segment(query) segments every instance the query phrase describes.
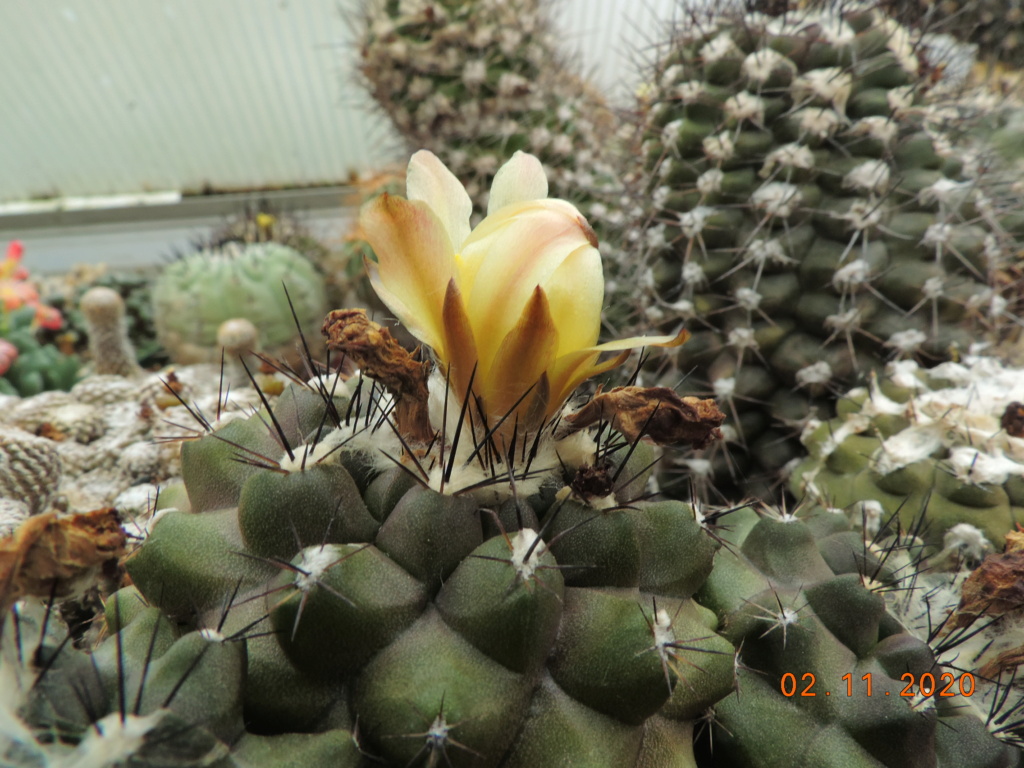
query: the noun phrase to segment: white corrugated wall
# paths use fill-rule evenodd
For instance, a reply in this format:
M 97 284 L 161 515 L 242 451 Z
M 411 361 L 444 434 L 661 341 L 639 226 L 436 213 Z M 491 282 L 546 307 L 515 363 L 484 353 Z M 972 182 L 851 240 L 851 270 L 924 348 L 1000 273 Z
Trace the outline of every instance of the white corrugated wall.
M 385 124 L 371 113 L 352 70 L 351 15 L 358 13 L 359 0 L 1 0 L 0 29 L 0 201 L 57 196 L 98 195 L 167 190 L 196 191 L 208 186 L 221 189 L 344 182 L 350 172 L 374 168 L 394 156 L 396 146 Z M 621 96 L 634 75 L 628 51 L 648 39 L 654 18 L 670 14 L 676 0 L 565 0 L 561 15 L 568 45 L 579 48 L 596 78 Z

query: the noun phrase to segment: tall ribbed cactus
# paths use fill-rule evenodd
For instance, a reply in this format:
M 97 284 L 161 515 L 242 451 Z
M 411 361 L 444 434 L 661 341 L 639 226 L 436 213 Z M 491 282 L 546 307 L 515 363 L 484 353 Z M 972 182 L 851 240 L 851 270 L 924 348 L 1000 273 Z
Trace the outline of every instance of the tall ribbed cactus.
M 1013 326 L 997 276 L 1017 254 L 1011 231 L 962 166 L 954 143 L 936 131 L 925 96 L 931 81 L 923 74 L 913 34 L 877 10 L 838 5 L 771 16 L 735 12 L 678 26 L 660 48 L 642 92 L 644 183 L 637 193 L 650 202 L 649 215 L 632 237 L 643 249 L 618 269 L 616 322 L 629 322 L 627 306 L 644 322 L 671 325 L 685 319 L 694 336 L 676 366 L 663 364 L 673 382 L 686 372 L 726 402 L 736 443 L 746 447 L 753 461 L 736 450 L 731 457 L 734 478 L 779 468 L 799 453 L 795 438 L 801 421 L 817 409 L 824 415 L 841 389 L 892 357 L 938 361 Z
M 598 91 L 580 75 L 578 66 L 567 57 L 552 19 L 552 4 L 541 0 L 442 0 L 438 2 L 395 2 L 391 0 L 366 0 L 360 47 L 360 68 L 371 95 L 412 150 L 426 148 L 438 155 L 465 184 L 471 196 L 482 208 L 495 171 L 514 151 L 523 150 L 538 156 L 548 169 L 552 194 L 575 202 L 600 230 L 612 200 L 611 216 L 621 216 L 617 199 L 621 196 L 620 161 L 614 142 L 617 120 Z

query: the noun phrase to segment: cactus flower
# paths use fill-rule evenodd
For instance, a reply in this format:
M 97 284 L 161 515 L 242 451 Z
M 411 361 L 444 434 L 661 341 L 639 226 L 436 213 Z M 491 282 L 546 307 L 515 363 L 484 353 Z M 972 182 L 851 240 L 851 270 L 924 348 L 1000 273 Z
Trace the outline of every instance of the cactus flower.
M 479 397 L 491 427 L 503 419 L 507 427 L 534 428 L 554 414 L 582 381 L 622 363 L 632 349 L 646 345 L 673 346 L 684 342 L 688 334 L 630 338 L 597 345 L 604 292 L 602 265 L 594 232 L 576 207 L 563 200 L 547 198 L 548 184 L 541 162 L 533 156 L 518 151 L 498 172 L 491 187 L 487 215 L 476 228 L 470 228 L 471 200 L 455 176 L 429 151 L 413 154 L 407 173 L 407 199 L 385 194 L 368 203 L 361 212 L 361 225 L 379 260 L 369 266 L 371 281 L 379 297 L 414 336 L 430 348 L 456 395 L 471 390 Z M 599 361 L 604 352 L 619 352 L 609 360 Z

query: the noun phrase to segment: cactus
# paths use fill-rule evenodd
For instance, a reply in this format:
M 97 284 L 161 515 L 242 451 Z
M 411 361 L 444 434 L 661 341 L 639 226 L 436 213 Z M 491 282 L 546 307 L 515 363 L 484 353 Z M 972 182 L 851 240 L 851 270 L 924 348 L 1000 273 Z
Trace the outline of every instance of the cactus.
M 653 449 L 606 434 L 596 442 L 584 431 L 540 451 L 535 463 L 499 477 L 453 465 L 452 476 L 488 482 L 441 494 L 425 463 L 394 464 L 402 445 L 389 427 L 374 428 L 382 395 L 369 379 L 342 382 L 332 377 L 289 387 L 274 406 L 182 445 L 187 495 L 159 514 L 143 544 L 124 563 L 133 583 L 107 599 L 104 640 L 85 651 L 60 641 L 65 630 L 55 615 L 36 653 L 11 649 L 41 637 L 39 609 L 27 600 L 8 619 L 0 675 L 19 675 L 0 697 L 18 718 L 0 736 L 25 765 L 63 765 L 47 755 L 59 744 L 84 765 L 93 753 L 156 761 L 173 731 L 184 736 L 177 748 L 198 764 L 338 765 L 607 766 L 788 768 L 793 765 L 970 768 L 1020 765 L 1021 752 L 993 737 L 1020 738 L 960 695 L 950 699 L 902 696 L 906 676 L 963 679 L 964 669 L 939 666 L 934 637 L 919 638 L 905 631 L 886 602 L 917 576 L 920 543 L 901 550 L 873 547 L 837 512 L 810 506 L 796 515 L 750 509 L 712 510 L 683 502 L 641 499 Z
M 49 441 L 18 429 L 6 429 L 0 439 L 0 499 L 8 502 L 0 527 L 0 536 L 6 536 L 24 517 L 45 512 L 54 498 L 61 476 L 62 468 L 59 456 Z
M 808 414 L 828 415 L 836 393 L 891 358 L 914 358 L 936 362 L 984 337 L 995 338 L 1010 325 L 1005 299 L 994 290 L 1000 268 L 1015 255 L 1015 242 L 969 179 L 959 173 L 956 150 L 935 133 L 922 100 L 925 88 L 912 34 L 877 11 L 838 5 L 816 10 L 792 11 L 780 17 L 733 13 L 678 28 L 661 48 L 642 93 L 645 182 L 640 193 L 651 198 L 654 209 L 634 237 L 646 253 L 637 270 L 620 267 L 617 324 L 629 323 L 623 308 L 633 306 L 643 322 L 688 323 L 695 335 L 675 371 L 689 371 L 727 404 L 736 442 L 748 450 L 730 456 L 734 478 L 776 471 L 800 452 L 794 436 Z M 712 468 L 721 490 L 728 477 L 724 464 Z
M 300 327 L 308 333 L 316 328 L 326 309 L 324 281 L 311 263 L 291 248 L 272 242 L 243 246 L 229 244 L 223 250 L 195 252 L 167 266 L 154 284 L 152 292 L 156 329 L 161 342 L 177 363 L 218 362 L 222 353 L 216 341 L 220 325 L 231 318 L 247 318 L 259 327 L 264 348 L 268 353 L 295 359 L 296 330 L 292 310 L 296 313 Z
M 491 188 L 494 207 L 476 230 L 469 229 L 469 200 L 433 156 L 423 152 L 409 164 L 410 200 L 384 197 L 363 211 L 363 224 L 380 261 L 372 280 L 384 301 L 432 351 L 429 359 L 408 353 L 361 311 L 335 310 L 324 323 L 329 348 L 352 357 L 360 376 L 328 375 L 292 384 L 253 415 L 214 425 L 200 419 L 200 434 L 181 445 L 184 492 L 156 515 L 142 544 L 123 561 L 132 582 L 106 600 L 104 626 L 77 646 L 66 642 L 64 627 L 24 600 L 7 619 L 0 663 L 4 749 L 28 765 L 97 763 L 246 765 L 427 766 L 694 768 L 698 765 L 815 766 L 1011 766 L 1021 755 L 986 732 L 984 719 L 947 705 L 856 697 L 786 700 L 784 675 L 809 672 L 840 687 L 844 675 L 872 674 L 876 691 L 898 692 L 901 672 L 935 670 L 933 651 L 901 630 L 878 592 L 901 582 L 840 515 L 816 509 L 803 516 L 706 509 L 681 501 L 648 498 L 655 439 L 714 440 L 723 415 L 711 404 L 661 389 L 621 388 L 599 393 L 577 410 L 562 408 L 573 383 L 603 370 L 599 352 L 629 350 L 644 338 L 592 346 L 600 320 L 600 270 L 590 231 L 572 205 L 542 197 L 538 160 L 517 155 Z M 693 751 L 697 723 L 714 728 L 715 752 L 707 762 Z M 681 336 L 646 340 L 675 344 Z
M 999 63 L 1018 69 L 1024 62 L 1024 9 L 1018 1 L 981 0 L 977 2 L 959 2 L 955 0 L 932 2 L 925 0 L 884 0 L 880 5 L 904 24 L 951 35 L 964 42 L 975 46 L 980 57 L 990 64 Z
M 726 542 L 696 599 L 715 610 L 725 628 L 724 634 L 740 648 L 737 661 L 738 696 L 724 698 L 707 715 L 710 752 L 705 765 L 774 768 L 793 765 L 837 766 L 1020 766 L 1020 726 L 1015 714 L 1022 696 L 1007 685 L 990 683 L 961 646 L 965 637 L 944 635 L 945 618 L 938 610 L 927 615 L 936 622 L 929 625 L 908 604 L 921 608 L 942 597 L 933 592 L 921 542 L 910 536 L 864 538 L 840 512 L 808 504 L 792 514 L 776 510 L 758 516 L 749 508 L 730 515 L 721 538 Z
M 927 370 L 908 360 L 890 364 L 889 370 L 865 387 L 855 388 L 838 401 L 838 415 L 829 421 L 808 423 L 801 439 L 811 455 L 792 472 L 791 489 L 800 496 L 807 495 L 837 507 L 858 506 L 876 522 L 898 520 L 908 529 L 915 516 L 923 514 L 926 526 L 920 534 L 931 544 L 976 563 L 1002 541 L 1024 515 L 1024 371 L 989 357 L 970 357 L 959 363 L 948 362 Z
M 1 341 L 5 342 L 0 349 L 0 394 L 8 395 L 31 396 L 45 391 L 70 389 L 78 378 L 82 361 L 74 353 L 66 354 L 58 345 L 42 341 L 36 319 L 38 310 L 30 306 L 24 306 L 0 316 L 0 326 L 4 327 Z
M 232 243 L 243 245 L 262 243 L 276 243 L 292 248 L 308 259 L 324 277 L 329 303 L 335 307 L 342 298 L 345 284 L 343 272 L 348 262 L 345 256 L 317 237 L 298 214 L 278 210 L 262 201 L 255 205 L 247 205 L 244 211 L 229 218 L 196 244 L 199 249 L 221 249 Z
M 87 354 L 90 347 L 89 326 L 79 306 L 85 294 L 92 289 L 98 287 L 112 290 L 119 294 L 124 303 L 124 320 L 137 363 L 147 369 L 166 364 L 169 358 L 157 339 L 153 318 L 153 310 L 150 292 L 154 276 L 148 271 L 113 270 L 101 265 L 78 265 L 67 274 L 46 277 L 41 286 L 46 302 L 59 309 L 65 317 L 65 329 L 61 337 L 66 344 L 71 343 L 78 354 Z
M 89 346 L 95 372 L 101 375 L 113 375 L 132 377 L 140 375 L 142 371 L 137 362 L 128 334 L 125 303 L 122 297 L 113 289 L 97 286 L 85 292 L 80 301 L 80 309 L 86 321 L 89 334 Z
M 505 158 L 520 149 L 539 157 L 548 169 L 552 195 L 575 202 L 602 235 L 602 228 L 614 222 L 622 190 L 615 138 L 619 123 L 596 88 L 579 75 L 577 66 L 567 59 L 552 19 L 551 4 L 538 0 L 446 0 L 430 4 L 367 0 L 363 16 L 359 66 L 370 94 L 411 148 L 432 150 L 463 181 L 478 208 L 485 208 L 491 180 Z

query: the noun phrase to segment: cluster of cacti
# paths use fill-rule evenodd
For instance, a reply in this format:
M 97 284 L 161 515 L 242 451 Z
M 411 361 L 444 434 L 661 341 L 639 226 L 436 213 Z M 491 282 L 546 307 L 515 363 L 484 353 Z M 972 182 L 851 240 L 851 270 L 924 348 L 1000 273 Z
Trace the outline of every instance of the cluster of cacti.
M 0 395 L 12 395 L 29 396 L 51 390 L 68 390 L 78 378 L 82 360 L 70 350 L 64 351 L 56 344 L 46 342 L 40 339 L 36 307 L 24 306 L 17 309 L 0 314 Z
M 637 237 L 644 253 L 638 267 L 617 282 L 615 303 L 623 315 L 631 306 L 644 323 L 687 323 L 694 336 L 671 375 L 678 379 L 685 372 L 726 402 L 736 441 L 746 447 L 755 461 L 736 451 L 726 458 L 735 477 L 778 468 L 796 455 L 798 424 L 817 408 L 826 416 L 837 393 L 889 358 L 940 359 L 1010 325 L 995 275 L 1015 254 L 1013 239 L 987 201 L 961 172 L 956 151 L 944 137 L 936 135 L 922 103 L 929 81 L 922 76 L 914 34 L 876 10 L 836 5 L 777 16 L 731 13 L 679 27 L 661 49 L 642 91 L 645 182 L 639 193 L 652 203 Z
M 596 88 L 579 75 L 577 66 L 568 59 L 552 20 L 552 4 L 541 0 L 442 0 L 438 2 L 396 2 L 392 0 L 366 0 L 362 25 L 359 66 L 371 95 L 412 149 L 426 148 L 436 153 L 466 186 L 471 197 L 483 210 L 492 178 L 504 160 L 519 149 L 538 156 L 548 169 L 552 195 L 575 202 L 598 230 L 622 220 L 620 161 L 614 142 L 618 121 Z
M 775 768 L 783 766 L 984 766 L 1009 768 L 1021 764 L 1020 723 L 999 718 L 1019 706 L 1020 692 L 988 684 L 976 666 L 950 652 L 958 643 L 941 636 L 943 617 L 929 627 L 902 623 L 908 614 L 899 601 L 915 600 L 922 606 L 928 599 L 918 575 L 925 571 L 923 543 L 910 537 L 866 539 L 839 511 L 810 506 L 796 513 L 742 509 L 721 520 L 724 545 L 696 600 L 716 611 L 723 623 L 722 634 L 737 646 L 737 695 L 722 700 L 707 714 L 710 750 L 706 765 L 752 768 Z M 1004 701 L 990 709 L 993 699 L 1002 696 Z
M 24 245 L 16 240 L 9 243 L 3 261 L 0 261 L 0 313 L 9 312 L 24 307 L 31 307 L 35 312 L 35 326 L 46 329 L 58 329 L 64 324 L 60 313 L 46 302 L 41 301 L 38 289 L 34 281 L 30 280 L 27 268 L 23 265 Z
M 327 308 L 324 279 L 309 260 L 290 247 L 272 242 L 244 245 L 229 243 L 221 249 L 200 251 L 183 257 L 167 266 L 152 285 L 154 321 L 159 339 L 175 363 L 217 362 L 222 354 L 216 337 L 222 323 L 232 319 L 248 319 L 258 328 L 263 352 L 288 359 L 297 359 L 297 322 L 300 329 L 310 335 L 315 333 Z
M 261 400 L 243 371 L 240 377 L 226 360 L 223 372 L 216 366 L 188 366 L 137 377 L 99 373 L 85 377 L 66 391 L 48 391 L 26 398 L 0 398 L 0 430 L 11 433 L 0 454 L 0 497 L 21 502 L 11 518 L 43 512 L 59 493 L 65 507 L 81 511 L 114 504 L 127 513 L 146 512 L 148 502 L 159 493 L 158 486 L 180 477 L 177 440 L 192 433 L 192 411 L 214 422 L 229 420 Z M 284 385 L 270 377 L 258 375 L 259 386 L 272 393 Z M 27 450 L 35 458 L 42 445 L 44 461 L 21 461 Z
M 955 685 L 953 698 L 919 695 L 928 675 L 966 681 L 960 669 L 939 667 L 928 643 L 909 634 L 886 608 L 885 596 L 915 572 L 893 565 L 838 513 L 816 508 L 798 516 L 741 509 L 717 513 L 679 501 L 643 501 L 652 448 L 580 432 L 556 446 L 562 465 L 543 447 L 533 466 L 471 473 L 487 480 L 457 493 L 438 493 L 438 478 L 467 468 L 392 464 L 402 446 L 379 421 L 388 398 L 370 381 L 324 379 L 288 388 L 273 408 L 228 424 L 183 445 L 185 495 L 158 513 L 143 544 L 124 563 L 133 583 L 107 600 L 104 640 L 83 651 L 64 641 L 56 613 L 43 628 L 39 609 L 26 600 L 8 617 L 0 661 L 5 715 L 0 750 L 11 766 L 165 764 L 174 757 L 186 765 L 489 766 L 672 766 L 960 768 L 1018 766 L 1021 755 L 985 730 L 1012 740 L 1014 732 L 992 726 Z
M 4 260 L 0 262 L 0 395 L 30 395 L 53 389 L 68 389 L 77 377 L 80 361 L 66 349 L 48 341 L 42 334 L 59 332 L 64 326 L 64 319 L 57 308 L 40 299 L 39 291 L 22 262 L 24 249 L 20 241 L 12 241 L 8 247 Z
M 838 400 L 838 415 L 829 421 L 808 423 L 801 439 L 811 454 L 792 471 L 791 490 L 800 497 L 808 496 L 837 507 L 855 506 L 876 521 L 898 519 L 906 529 L 918 515 L 926 522 L 920 534 L 933 545 L 951 547 L 951 552 L 976 562 L 1024 518 L 1024 371 L 984 356 L 924 369 L 912 361 L 892 362 L 887 372 Z

